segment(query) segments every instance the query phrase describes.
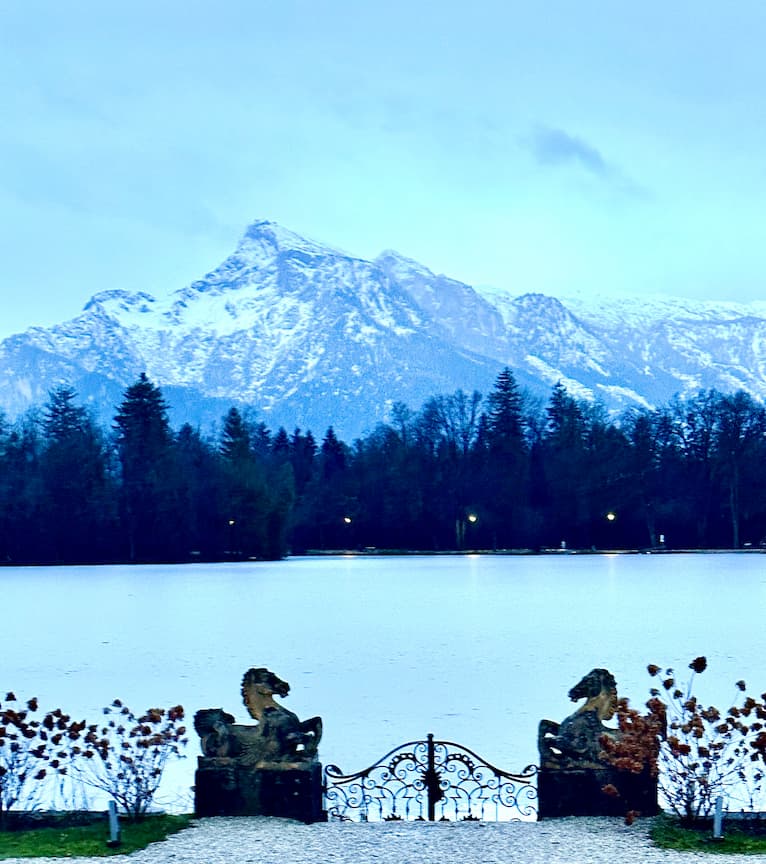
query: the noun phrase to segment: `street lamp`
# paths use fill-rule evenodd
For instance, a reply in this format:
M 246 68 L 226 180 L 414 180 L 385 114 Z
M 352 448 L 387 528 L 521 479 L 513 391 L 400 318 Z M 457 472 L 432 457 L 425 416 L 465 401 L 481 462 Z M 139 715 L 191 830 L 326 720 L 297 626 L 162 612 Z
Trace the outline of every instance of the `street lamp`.
M 618 515 L 613 511 L 609 510 L 605 515 L 606 520 L 610 525 L 614 523 Z M 611 547 L 614 547 L 615 543 L 615 538 L 613 532 L 617 529 L 609 529 L 607 533 L 608 538 L 608 542 Z
M 462 550 L 465 546 L 466 532 L 467 526 L 475 524 L 478 520 L 478 515 L 472 511 L 466 511 L 462 517 L 457 518 L 455 523 L 456 533 L 456 545 L 457 549 Z

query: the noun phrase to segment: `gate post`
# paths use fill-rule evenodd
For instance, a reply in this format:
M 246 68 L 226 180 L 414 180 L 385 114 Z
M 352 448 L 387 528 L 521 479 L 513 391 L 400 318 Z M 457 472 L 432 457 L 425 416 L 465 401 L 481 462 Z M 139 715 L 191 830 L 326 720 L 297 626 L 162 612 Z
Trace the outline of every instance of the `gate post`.
M 435 804 L 443 798 L 443 793 L 440 786 L 440 779 L 435 767 L 435 748 L 433 734 L 428 732 L 427 739 L 427 769 L 424 775 L 424 781 L 427 793 L 428 815 L 428 821 L 435 822 Z

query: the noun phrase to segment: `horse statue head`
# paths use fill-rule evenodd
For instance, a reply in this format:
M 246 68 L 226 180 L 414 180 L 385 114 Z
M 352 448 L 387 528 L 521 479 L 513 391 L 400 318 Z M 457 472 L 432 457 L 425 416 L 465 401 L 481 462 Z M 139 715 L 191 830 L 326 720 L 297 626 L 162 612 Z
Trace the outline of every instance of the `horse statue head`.
M 194 719 L 194 728 L 200 737 L 202 750 L 206 756 L 234 756 L 239 750 L 231 734 L 234 717 L 220 708 L 202 709 L 196 712 Z
M 604 735 L 615 737 L 619 735 L 618 731 L 605 726 L 604 721 L 610 720 L 616 712 L 618 701 L 616 679 L 607 669 L 597 668 L 592 670 L 570 689 L 568 694 L 571 701 L 586 700 L 574 712 L 560 723 L 548 720 L 541 720 L 538 732 L 538 744 L 542 765 L 546 767 L 563 767 L 567 768 L 592 767 L 601 763 L 602 739 Z
M 274 696 L 286 697 L 289 693 L 291 686 L 265 667 L 247 669 L 243 677 L 241 691 L 244 703 L 251 717 L 260 721 L 265 709 L 281 708 L 274 700 Z
M 584 698 L 586 702 L 578 710 L 579 712 L 588 711 L 596 711 L 600 720 L 607 720 L 614 716 L 617 705 L 617 687 L 615 678 L 607 669 L 595 668 L 582 678 L 568 693 L 570 700 L 577 701 Z

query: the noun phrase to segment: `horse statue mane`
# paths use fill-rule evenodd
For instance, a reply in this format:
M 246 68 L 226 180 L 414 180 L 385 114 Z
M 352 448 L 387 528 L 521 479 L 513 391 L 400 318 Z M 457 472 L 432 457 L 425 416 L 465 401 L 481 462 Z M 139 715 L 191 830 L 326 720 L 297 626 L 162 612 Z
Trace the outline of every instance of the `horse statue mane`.
M 280 707 L 273 700 L 274 695 L 285 697 L 289 694 L 290 685 L 265 667 L 254 667 L 246 671 L 243 677 L 241 688 L 241 695 L 250 715 L 253 719 L 260 720 L 264 707 Z
M 603 721 L 611 719 L 615 715 L 617 704 L 617 689 L 615 677 L 607 669 L 597 668 L 592 670 L 570 689 L 568 694 L 571 701 L 586 700 L 578 709 L 559 724 L 550 720 L 542 720 L 539 725 L 538 744 L 541 766 L 549 768 L 591 768 L 603 766 L 601 740 L 603 736 L 618 737 L 618 731 L 604 725 Z

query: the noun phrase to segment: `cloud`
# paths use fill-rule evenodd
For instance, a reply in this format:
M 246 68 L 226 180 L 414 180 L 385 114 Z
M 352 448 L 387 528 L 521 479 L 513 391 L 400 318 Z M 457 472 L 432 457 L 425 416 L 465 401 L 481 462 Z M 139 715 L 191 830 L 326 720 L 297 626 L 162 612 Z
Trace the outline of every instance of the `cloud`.
M 541 165 L 560 165 L 575 164 L 594 176 L 607 178 L 611 176 L 613 171 L 598 149 L 587 142 L 560 129 L 545 127 L 539 127 L 532 136 L 530 142 L 530 147 L 534 156 Z
M 650 200 L 654 197 L 651 189 L 625 172 L 619 164 L 605 157 L 599 149 L 589 142 L 562 129 L 539 125 L 532 132 L 520 141 L 521 147 L 529 153 L 538 165 L 548 168 L 564 168 L 583 173 L 596 181 L 595 187 L 598 187 L 613 200 L 637 202 Z

